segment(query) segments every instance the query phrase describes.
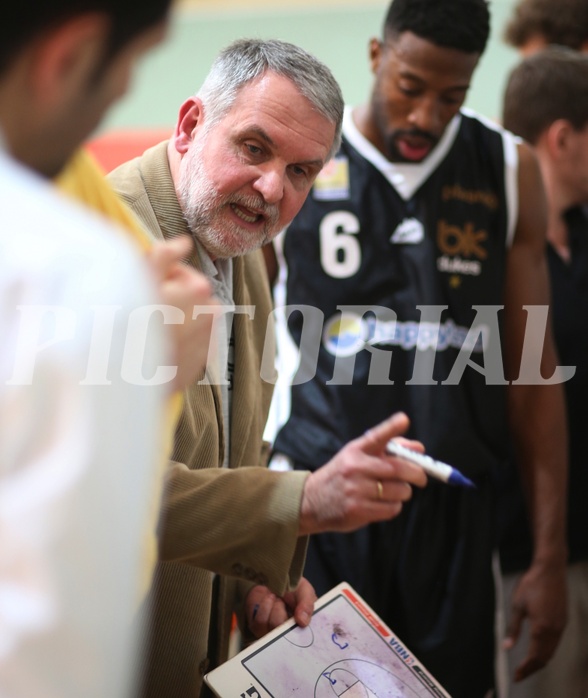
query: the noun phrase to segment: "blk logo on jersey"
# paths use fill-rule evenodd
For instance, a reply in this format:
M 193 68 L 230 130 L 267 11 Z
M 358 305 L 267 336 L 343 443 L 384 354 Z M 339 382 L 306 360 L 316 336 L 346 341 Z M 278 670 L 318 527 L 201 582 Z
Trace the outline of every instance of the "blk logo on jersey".
M 437 245 L 442 254 L 437 260 L 437 267 L 440 272 L 462 275 L 479 276 L 482 268 L 481 262 L 487 258 L 488 254 L 483 244 L 489 236 L 485 230 L 476 230 L 473 222 L 469 222 L 462 228 L 442 220 L 438 222 L 437 237 Z

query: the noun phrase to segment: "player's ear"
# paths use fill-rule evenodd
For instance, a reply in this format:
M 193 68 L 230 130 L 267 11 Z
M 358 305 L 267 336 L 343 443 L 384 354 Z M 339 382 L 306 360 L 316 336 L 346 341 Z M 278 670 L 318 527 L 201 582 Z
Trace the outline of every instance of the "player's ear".
M 573 138 L 574 129 L 571 123 L 564 119 L 558 119 L 549 126 L 546 136 L 547 145 L 549 149 L 550 156 L 554 159 L 559 160 L 568 156 L 570 149 L 574 147 Z
M 379 65 L 382 53 L 382 43 L 378 38 L 372 37 L 369 43 L 369 56 L 370 66 L 372 73 L 376 72 Z
M 37 100 L 42 107 L 52 108 L 67 102 L 72 95 L 79 95 L 80 91 L 88 86 L 103 57 L 109 31 L 108 17 L 99 13 L 88 13 L 68 20 L 53 28 L 49 29 L 39 37 L 34 48 L 31 64 L 31 84 Z

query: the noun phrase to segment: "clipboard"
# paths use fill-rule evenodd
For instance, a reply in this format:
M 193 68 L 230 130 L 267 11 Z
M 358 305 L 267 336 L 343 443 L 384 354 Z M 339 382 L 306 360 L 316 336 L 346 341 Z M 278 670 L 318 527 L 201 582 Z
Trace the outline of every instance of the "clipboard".
M 205 682 L 219 698 L 282 698 L 289 696 L 304 698 L 433 698 L 452 698 L 348 583 L 342 583 L 317 600 L 310 625 L 306 628 L 299 628 L 292 619 L 287 621 L 205 676 Z

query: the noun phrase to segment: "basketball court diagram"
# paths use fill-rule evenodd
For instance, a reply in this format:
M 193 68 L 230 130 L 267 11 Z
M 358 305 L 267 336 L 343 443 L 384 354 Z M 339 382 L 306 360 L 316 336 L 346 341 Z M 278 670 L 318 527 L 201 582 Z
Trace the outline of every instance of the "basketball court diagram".
M 302 698 L 425 698 L 431 697 L 444 698 L 450 697 L 385 625 L 379 620 L 352 590 L 344 589 L 316 608 L 311 624 L 306 629 L 293 625 L 270 639 L 255 649 L 246 650 L 228 663 L 236 671 L 235 660 L 239 660 L 237 691 L 225 694 L 252 698 L 298 696 Z

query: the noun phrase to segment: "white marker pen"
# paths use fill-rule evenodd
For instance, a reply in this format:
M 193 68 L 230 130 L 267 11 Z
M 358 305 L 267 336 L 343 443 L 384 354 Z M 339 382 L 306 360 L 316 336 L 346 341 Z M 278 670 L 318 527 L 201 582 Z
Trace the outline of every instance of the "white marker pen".
M 473 488 L 475 488 L 475 484 L 456 469 L 449 465 L 440 461 L 435 460 L 429 456 L 414 451 L 391 439 L 386 446 L 386 450 L 389 454 L 403 458 L 421 467 L 427 474 L 436 479 L 451 485 L 458 485 Z

